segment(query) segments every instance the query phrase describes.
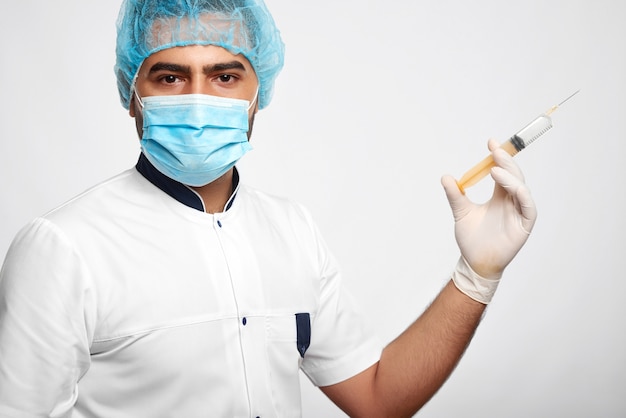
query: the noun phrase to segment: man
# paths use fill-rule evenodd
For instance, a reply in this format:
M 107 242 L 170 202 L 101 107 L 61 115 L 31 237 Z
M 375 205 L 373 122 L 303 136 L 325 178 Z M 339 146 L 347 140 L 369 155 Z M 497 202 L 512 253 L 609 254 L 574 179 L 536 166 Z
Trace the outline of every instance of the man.
M 17 236 L 8 252 L 0 277 L 0 416 L 105 417 L 261 417 L 300 416 L 299 369 L 349 416 L 410 416 L 428 401 L 452 371 L 471 338 L 504 270 L 528 237 L 537 215 L 532 200 L 513 159 L 490 142 L 497 167 L 491 171 L 497 187 L 491 200 L 482 206 L 471 204 L 450 176 L 442 179 L 456 222 L 456 236 L 462 255 L 451 279 L 427 310 L 402 335 L 382 349 L 360 319 L 354 304 L 342 287 L 338 268 L 307 211 L 299 205 L 249 188 L 240 181 L 235 164 L 246 152 L 255 114 L 270 102 L 274 80 L 283 64 L 283 46 L 272 19 L 261 0 L 125 0 L 119 16 L 116 72 L 121 99 L 136 123 L 142 150 L 137 166 L 97 186 L 27 225 Z

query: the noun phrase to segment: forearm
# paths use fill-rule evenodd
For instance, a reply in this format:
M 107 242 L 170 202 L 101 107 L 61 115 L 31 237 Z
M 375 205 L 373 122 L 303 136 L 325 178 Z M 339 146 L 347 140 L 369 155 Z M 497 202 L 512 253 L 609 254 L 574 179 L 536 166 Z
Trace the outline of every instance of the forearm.
M 469 343 L 479 323 L 486 306 L 470 298 L 458 290 L 451 280 L 424 313 L 405 331 L 384 349 L 378 364 L 351 379 L 350 390 L 343 384 L 322 388 L 325 393 L 352 417 L 394 417 L 411 416 L 425 404 L 442 385 L 454 369 Z
M 410 327 L 384 349 L 378 366 L 374 382 L 374 394 L 385 410 L 384 416 L 410 416 L 428 401 L 447 379 L 459 361 L 470 341 L 479 323 L 486 306 L 469 298 L 458 290 L 450 281 L 431 305 Z

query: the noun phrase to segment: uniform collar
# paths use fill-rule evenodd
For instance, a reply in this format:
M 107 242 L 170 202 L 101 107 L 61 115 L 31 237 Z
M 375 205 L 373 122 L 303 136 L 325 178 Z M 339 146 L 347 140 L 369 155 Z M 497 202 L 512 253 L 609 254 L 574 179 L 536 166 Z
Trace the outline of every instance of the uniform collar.
M 136 165 L 136 170 L 154 185 L 182 204 L 197 210 L 204 212 L 205 208 L 204 203 L 199 194 L 189 187 L 166 176 L 153 166 L 148 160 L 142 152 Z M 234 167 L 233 180 L 233 193 L 226 204 L 224 212 L 230 209 L 235 199 L 238 190 L 239 182 L 239 175 L 237 169 Z

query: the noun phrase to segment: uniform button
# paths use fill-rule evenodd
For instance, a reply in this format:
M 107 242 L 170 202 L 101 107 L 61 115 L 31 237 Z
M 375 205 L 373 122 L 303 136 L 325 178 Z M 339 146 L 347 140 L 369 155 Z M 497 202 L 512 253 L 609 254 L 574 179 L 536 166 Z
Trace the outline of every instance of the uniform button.
M 245 317 L 243 317 L 242 322 L 243 325 L 245 326 L 247 323 L 247 318 Z
M 220 228 L 222 228 L 222 224 L 220 220 L 219 221 L 218 219 L 217 224 Z

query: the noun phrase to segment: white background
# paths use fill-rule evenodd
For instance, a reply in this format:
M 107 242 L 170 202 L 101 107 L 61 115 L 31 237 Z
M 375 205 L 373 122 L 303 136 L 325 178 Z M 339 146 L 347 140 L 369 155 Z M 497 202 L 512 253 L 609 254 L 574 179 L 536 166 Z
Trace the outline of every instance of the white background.
M 504 140 L 529 121 L 576 90 L 582 91 L 553 115 L 554 128 L 518 157 L 541 214 L 530 240 L 506 272 L 497 295 L 462 362 L 446 384 L 419 415 L 423 417 L 626 417 L 626 286 L 624 277 L 626 192 L 626 3 L 620 0 L 571 0 L 506 2 L 493 0 L 384 1 L 322 0 L 307 3 L 285 0 L 267 0 L 287 44 L 286 66 L 278 80 L 274 102 L 257 116 L 253 144 L 256 149 L 239 164 L 244 181 L 276 194 L 288 196 L 309 206 L 345 270 L 345 282 L 362 304 L 368 319 L 386 342 L 394 338 L 422 312 L 446 280 L 458 257 L 451 216 L 439 179 L 445 172 L 458 177 L 485 155 L 488 137 Z M 0 94 L 0 253 L 4 254 L 17 230 L 32 217 L 42 214 L 90 186 L 133 165 L 139 150 L 133 122 L 119 104 L 113 72 L 115 26 L 119 1 L 63 1 L 23 0 L 4 3 L 0 16 Z M 345 416 L 303 378 L 304 417 L 340 417 Z M 488 178 L 468 194 L 483 201 L 492 185 Z

